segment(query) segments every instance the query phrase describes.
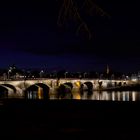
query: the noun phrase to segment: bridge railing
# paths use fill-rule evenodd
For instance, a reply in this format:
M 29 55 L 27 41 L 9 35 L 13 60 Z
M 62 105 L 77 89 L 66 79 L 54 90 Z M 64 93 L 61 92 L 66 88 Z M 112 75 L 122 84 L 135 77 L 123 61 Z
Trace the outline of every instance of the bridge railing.
M 10 79 L 6 79 L 0 78 L 0 81 L 20 81 L 33 80 L 48 80 L 46 79 L 51 80 L 57 80 L 59 79 L 57 78 L 19 78 L 13 79 L 15 78 Z M 104 80 L 102 81 L 107 80 L 109 79 L 104 79 L 90 78 L 60 78 L 59 80 L 97 80 L 101 81 Z M 114 80 L 110 79 L 110 81 L 115 81 L 113 80 L 120 81 L 131 81 L 131 80 L 117 79 L 112 79 Z M 140 83 L 140 80 L 136 80 L 139 81 Z

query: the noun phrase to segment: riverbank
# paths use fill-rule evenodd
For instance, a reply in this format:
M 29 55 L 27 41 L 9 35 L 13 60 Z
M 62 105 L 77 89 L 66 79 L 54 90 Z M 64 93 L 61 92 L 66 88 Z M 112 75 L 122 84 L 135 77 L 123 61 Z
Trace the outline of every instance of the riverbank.
M 89 137 L 97 138 L 101 139 L 106 137 L 107 138 L 120 139 L 125 137 L 132 136 L 138 131 L 140 130 L 140 122 L 139 120 L 140 116 L 139 111 L 140 113 L 140 102 L 127 102 L 97 101 L 65 100 L 52 100 L 54 101 L 46 100 L 36 100 L 14 99 L 10 99 L 6 100 L 0 100 L 0 111 L 1 129 L 2 127 L 1 134 L 9 133 L 7 135 L 16 136 L 20 135 L 24 138 L 28 137 L 35 138 L 37 137 L 40 138 L 42 137 L 61 138 L 65 136 L 72 136 L 76 135 L 81 137 L 80 138 L 86 137 L 91 138 Z

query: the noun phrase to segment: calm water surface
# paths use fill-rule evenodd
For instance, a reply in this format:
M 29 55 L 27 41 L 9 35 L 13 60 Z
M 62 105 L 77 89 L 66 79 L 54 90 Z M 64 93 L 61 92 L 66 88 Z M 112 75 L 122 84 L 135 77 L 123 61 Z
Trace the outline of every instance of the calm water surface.
M 63 96 L 60 95 L 59 98 L 57 93 L 51 93 L 50 96 L 50 100 L 67 99 L 85 100 L 104 100 L 109 101 L 107 100 L 112 101 L 140 101 L 140 91 L 95 91 L 91 92 L 85 91 L 82 93 L 78 92 L 68 93 L 63 94 Z M 29 93 L 26 98 L 29 99 L 43 99 L 43 97 L 39 97 L 37 91 L 32 91 L 34 92 L 29 92 Z M 9 97 L 5 96 L 1 98 L 23 98 L 25 97 L 17 96 L 15 93 L 14 96 L 7 96 Z
M 100 91 L 94 91 L 91 93 L 84 91 L 86 92 L 81 93 L 83 94 L 76 92 L 72 93 L 72 97 L 70 94 L 66 94 L 66 96 L 62 99 L 72 99 L 87 100 L 103 100 L 118 101 L 140 101 L 140 91 L 104 91 L 98 92 Z M 51 94 L 50 99 L 58 99 L 56 95 L 57 94 Z M 63 98 L 58 98 L 61 99 Z

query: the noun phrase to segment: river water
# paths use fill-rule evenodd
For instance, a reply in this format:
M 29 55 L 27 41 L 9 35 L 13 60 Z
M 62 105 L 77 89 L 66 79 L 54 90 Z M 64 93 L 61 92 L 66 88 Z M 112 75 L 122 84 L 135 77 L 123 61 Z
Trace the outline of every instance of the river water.
M 54 92 L 49 95 L 49 99 L 52 100 L 71 99 L 69 100 L 73 99 L 78 100 L 96 100 L 113 101 L 140 101 L 140 91 L 95 91 L 91 92 L 85 91 L 81 93 L 80 92 L 64 93 L 63 95 L 63 93 L 59 96 L 58 97 L 58 93 Z M 42 93 L 42 95 L 39 95 L 37 91 L 32 91 L 28 93 L 26 97 L 21 96 L 17 96 L 15 93 L 14 96 L 5 96 L 0 98 L 18 98 L 35 99 L 46 99 L 46 98 L 42 96 L 46 94 Z M 48 100 L 48 97 L 47 98 Z
M 99 100 L 114 101 L 140 101 L 140 91 L 94 91 L 91 93 L 84 91 L 86 92 L 81 93 L 83 94 L 77 92 L 73 92 L 72 95 L 72 97 L 70 94 L 66 94 L 66 96 L 62 98 L 59 98 L 60 99 L 70 99 L 85 100 Z M 57 98 L 56 94 L 51 94 L 50 97 L 50 99 L 58 99 L 58 96 Z

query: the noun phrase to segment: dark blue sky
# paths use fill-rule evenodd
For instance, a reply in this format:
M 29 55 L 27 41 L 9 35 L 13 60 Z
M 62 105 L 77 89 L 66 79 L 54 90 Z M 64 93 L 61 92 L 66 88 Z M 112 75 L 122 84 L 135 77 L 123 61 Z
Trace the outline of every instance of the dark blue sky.
M 81 71 L 100 70 L 104 70 L 106 65 L 109 64 L 112 69 L 120 71 L 136 71 L 140 70 L 140 57 L 139 53 L 140 39 L 139 3 L 137 1 L 133 1 L 129 3 L 125 0 L 113 0 L 115 1 L 108 0 L 104 1 L 102 0 L 98 0 L 96 3 L 110 15 L 110 18 L 97 15 L 91 16 L 87 15 L 83 10 L 82 13 L 82 17 L 89 27 L 92 33 L 92 39 L 90 40 L 81 36 L 76 36 L 75 31 L 75 25 L 73 22 L 69 22 L 62 27 L 58 27 L 57 22 L 58 13 L 62 0 L 52 0 L 44 2 L 12 3 L 1 3 L 0 8 L 0 52 L 0 67 L 7 67 L 11 64 L 15 64 L 20 67 L 39 68 L 46 68 L 50 70 L 56 70 L 65 69 L 71 71 Z

